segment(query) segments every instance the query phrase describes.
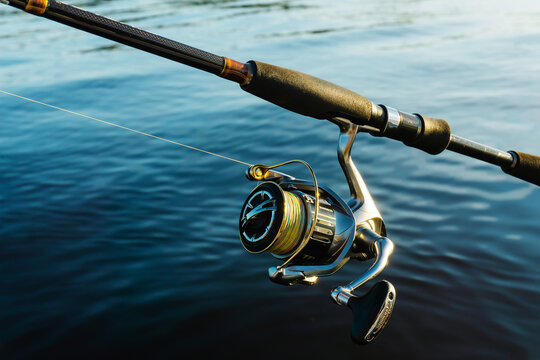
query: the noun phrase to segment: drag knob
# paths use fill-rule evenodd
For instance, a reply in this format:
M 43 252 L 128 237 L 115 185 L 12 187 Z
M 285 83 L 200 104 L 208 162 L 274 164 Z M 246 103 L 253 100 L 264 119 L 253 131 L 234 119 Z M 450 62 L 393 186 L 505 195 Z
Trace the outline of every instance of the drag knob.
M 355 343 L 364 345 L 369 343 L 380 333 L 387 323 L 391 315 L 395 303 L 396 295 L 395 289 L 393 285 L 387 281 L 383 280 L 374 285 L 368 293 L 360 297 L 353 296 L 348 299 L 347 305 L 353 312 L 353 322 L 351 332 L 351 337 Z

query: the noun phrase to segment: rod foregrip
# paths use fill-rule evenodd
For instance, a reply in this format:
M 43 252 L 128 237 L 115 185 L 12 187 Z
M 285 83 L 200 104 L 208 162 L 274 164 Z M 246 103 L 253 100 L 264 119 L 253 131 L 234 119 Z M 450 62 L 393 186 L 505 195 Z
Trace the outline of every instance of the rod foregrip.
M 257 61 L 249 61 L 253 76 L 248 84 L 242 85 L 242 89 L 254 95 L 294 112 L 319 119 L 330 119 L 336 117 L 344 117 L 359 125 L 376 125 L 371 122 L 372 104 L 368 99 L 352 91 L 327 81 L 293 70 Z
M 526 181 L 534 184 L 540 186 L 540 156 L 533 155 L 526 153 L 515 151 L 509 151 L 514 155 L 516 159 L 514 167 L 502 167 L 503 171 L 511 175 Z

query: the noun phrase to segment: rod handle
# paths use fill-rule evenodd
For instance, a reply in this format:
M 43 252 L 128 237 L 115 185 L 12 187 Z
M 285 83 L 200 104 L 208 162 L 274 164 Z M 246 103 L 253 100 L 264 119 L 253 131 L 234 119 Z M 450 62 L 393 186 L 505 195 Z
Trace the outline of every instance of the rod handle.
M 506 173 L 531 183 L 540 186 L 540 156 L 530 154 L 516 151 L 508 151 L 515 156 L 517 160 L 515 165 L 512 167 L 502 167 L 502 170 Z
M 371 125 L 370 121 L 372 109 L 372 103 L 366 98 L 352 91 L 332 83 L 301 72 L 253 60 L 248 62 L 252 69 L 253 77 L 249 83 L 241 86 L 243 90 L 286 109 L 304 115 L 320 119 L 330 119 L 336 117 L 344 117 L 359 125 Z

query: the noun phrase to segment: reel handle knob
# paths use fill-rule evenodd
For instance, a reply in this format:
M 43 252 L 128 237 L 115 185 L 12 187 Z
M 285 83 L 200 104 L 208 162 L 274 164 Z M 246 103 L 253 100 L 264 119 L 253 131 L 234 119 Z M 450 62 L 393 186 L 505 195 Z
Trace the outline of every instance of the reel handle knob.
M 363 345 L 370 343 L 383 329 L 387 323 L 393 310 L 396 298 L 396 292 L 394 286 L 389 282 L 384 280 L 377 283 L 371 288 L 369 292 L 364 295 L 359 297 L 352 295 L 347 302 L 347 306 L 353 311 L 353 321 L 351 331 L 351 337 L 354 342 Z

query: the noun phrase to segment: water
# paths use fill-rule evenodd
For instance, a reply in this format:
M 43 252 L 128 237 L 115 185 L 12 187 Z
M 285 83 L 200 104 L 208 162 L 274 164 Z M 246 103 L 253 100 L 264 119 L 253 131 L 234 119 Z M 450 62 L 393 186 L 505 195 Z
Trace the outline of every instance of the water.
M 138 357 L 173 358 L 215 355 L 226 358 L 424 358 L 539 359 L 540 281 L 539 188 L 503 174 L 498 168 L 450 152 L 434 157 L 391 140 L 360 136 L 353 154 L 379 206 L 397 248 L 383 276 L 397 288 L 397 304 L 388 327 L 372 345 L 360 348 L 349 341 L 350 312 L 331 303 L 329 293 L 334 286 L 351 281 L 365 266 L 355 262 L 313 287 L 282 287 L 267 281 L 266 268 L 277 263 L 269 256 L 252 256 L 241 248 L 237 233 L 238 212 L 253 185 L 243 178 L 243 166 L 7 96 L 0 95 L 0 354 L 3 359 Z M 237 60 L 254 59 L 301 70 L 350 88 L 379 103 L 447 119 L 456 134 L 500 148 L 540 154 L 540 4 L 536 1 L 328 1 L 69 1 L 75 5 Z M 348 190 L 335 157 L 337 130 L 332 124 L 295 115 L 242 92 L 233 84 L 210 75 L 1 5 L 0 28 L 0 88 L 126 126 L 253 163 L 276 163 L 297 157 L 314 166 L 320 182 L 346 196 Z

